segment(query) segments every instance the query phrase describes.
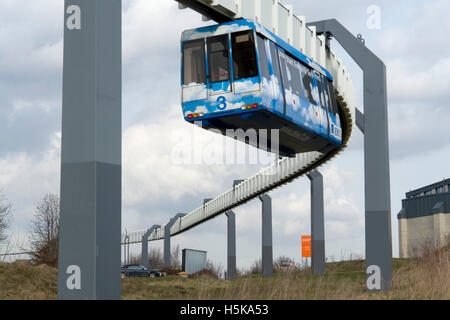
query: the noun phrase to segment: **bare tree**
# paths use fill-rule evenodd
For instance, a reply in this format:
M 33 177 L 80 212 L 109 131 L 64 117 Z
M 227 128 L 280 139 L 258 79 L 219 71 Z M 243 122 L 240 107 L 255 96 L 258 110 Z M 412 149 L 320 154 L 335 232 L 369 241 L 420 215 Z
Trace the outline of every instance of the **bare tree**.
M 12 208 L 12 205 L 6 201 L 6 198 L 2 195 L 0 195 L 0 243 L 4 242 L 8 238 L 7 233 L 7 231 L 10 225 L 10 221 Z
M 171 256 L 171 265 L 172 269 L 174 269 L 181 270 L 181 263 L 180 259 L 181 253 L 181 249 L 179 245 L 178 245 L 172 249 Z
M 159 270 L 164 268 L 164 259 L 162 251 L 160 248 L 151 247 L 148 252 L 149 264 L 149 269 Z M 180 259 L 181 250 L 179 245 L 175 246 L 177 247 L 172 248 L 171 255 L 171 264 L 173 270 L 181 270 L 181 266 Z M 130 260 L 127 264 L 141 264 L 141 252 L 136 254 L 131 254 Z
M 60 213 L 60 201 L 58 196 L 53 194 L 46 194 L 41 200 L 35 210 L 33 219 L 31 225 L 31 231 L 30 240 L 33 254 L 31 254 L 33 262 L 39 264 L 45 263 L 46 265 L 57 266 L 58 256 L 59 221 Z
M 164 266 L 164 261 L 162 251 L 160 248 L 150 248 L 148 255 L 149 259 L 149 265 L 151 269 L 162 269 Z

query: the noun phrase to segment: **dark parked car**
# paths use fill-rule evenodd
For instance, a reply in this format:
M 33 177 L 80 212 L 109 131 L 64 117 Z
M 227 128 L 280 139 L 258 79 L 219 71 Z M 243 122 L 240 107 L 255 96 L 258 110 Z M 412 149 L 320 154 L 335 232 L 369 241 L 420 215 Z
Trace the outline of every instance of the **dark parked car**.
M 136 264 L 132 264 L 130 265 L 126 265 L 121 268 L 121 272 L 122 278 L 127 277 L 158 277 L 165 276 L 165 273 L 156 270 L 152 270 L 148 269 L 141 265 Z

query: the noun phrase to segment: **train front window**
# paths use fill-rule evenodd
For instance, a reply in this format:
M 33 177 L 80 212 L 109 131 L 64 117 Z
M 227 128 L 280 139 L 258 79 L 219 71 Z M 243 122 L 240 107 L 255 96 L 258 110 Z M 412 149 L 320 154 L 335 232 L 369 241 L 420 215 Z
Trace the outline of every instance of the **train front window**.
M 223 35 L 209 38 L 207 42 L 208 52 L 208 61 L 210 81 L 212 83 L 218 82 L 229 81 L 230 80 L 229 63 L 229 54 L 228 39 L 228 35 Z
M 191 41 L 183 43 L 183 84 L 188 85 L 194 83 L 200 84 L 202 83 L 206 83 L 205 53 L 204 50 L 204 40 L 203 39 L 199 40 Z
M 234 80 L 244 79 L 257 76 L 258 72 L 253 32 L 251 31 L 246 31 L 242 32 L 231 34 L 232 45 L 233 61 L 233 66 Z

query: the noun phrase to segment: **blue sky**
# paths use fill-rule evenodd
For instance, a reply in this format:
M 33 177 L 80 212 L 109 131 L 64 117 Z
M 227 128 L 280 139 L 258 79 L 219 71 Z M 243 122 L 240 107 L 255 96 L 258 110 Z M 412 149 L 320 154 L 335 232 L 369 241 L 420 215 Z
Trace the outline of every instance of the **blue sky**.
M 189 10 L 178 10 L 176 1 L 158 0 L 123 0 L 123 229 L 132 230 L 144 229 L 154 224 L 164 224 L 177 212 L 188 212 L 199 206 L 204 198 L 210 198 L 229 188 L 233 179 L 251 176 L 259 170 L 258 166 L 232 165 L 174 165 L 171 159 L 172 148 L 180 136 L 198 135 L 198 143 L 192 147 L 194 152 L 221 138 L 183 122 L 180 101 L 179 39 L 183 30 L 207 25 L 198 14 Z M 337 18 L 355 34 L 361 33 L 366 40 L 366 45 L 386 62 L 388 75 L 393 254 L 398 255 L 397 215 L 405 192 L 448 177 L 450 107 L 450 42 L 446 39 L 450 33 L 450 21 L 447 17 L 450 7 L 448 0 L 416 1 L 309 1 L 292 0 L 296 14 L 306 16 L 308 21 L 330 18 Z M 14 218 L 11 232 L 13 242 L 26 246 L 30 218 L 39 199 L 47 192 L 59 193 L 63 11 L 62 1 L 48 0 L 32 1 L 0 0 L 0 189 L 14 205 Z M 324 175 L 325 188 L 326 256 L 336 259 L 364 253 L 363 135 L 356 130 L 347 151 L 320 169 Z M 309 180 L 303 178 L 271 193 L 273 200 L 274 256 L 287 255 L 299 261 L 301 235 L 309 233 Z M 221 216 L 173 239 L 173 244 L 208 251 L 209 258 L 224 265 L 226 257 L 226 218 Z M 260 258 L 260 202 L 255 200 L 237 209 L 238 267 L 246 267 L 253 261 Z M 357 106 L 362 109 L 362 73 L 334 41 L 334 46 L 349 67 L 357 94 Z M 377 4 L 381 10 L 381 30 L 367 29 L 367 7 Z M 163 243 L 157 242 L 150 245 L 161 247 Z

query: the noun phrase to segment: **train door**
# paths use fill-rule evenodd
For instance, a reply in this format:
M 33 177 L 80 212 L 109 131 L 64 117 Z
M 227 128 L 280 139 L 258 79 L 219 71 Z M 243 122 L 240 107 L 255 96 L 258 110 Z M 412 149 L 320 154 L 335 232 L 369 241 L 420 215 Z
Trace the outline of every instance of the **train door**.
M 328 138 L 329 134 L 329 128 L 328 109 L 327 102 L 326 102 L 324 89 L 322 76 L 317 72 L 314 72 L 316 82 L 318 90 L 320 107 L 319 112 L 320 120 L 321 124 L 320 129 L 320 133 Z
M 222 35 L 211 37 L 207 39 L 207 50 L 208 72 L 207 80 L 208 94 L 210 96 L 222 95 L 231 92 L 231 87 L 229 49 L 229 45 L 228 34 Z
M 269 107 L 272 105 L 272 101 L 274 96 L 274 92 L 273 88 L 270 83 L 271 83 L 271 77 L 270 73 L 269 66 L 268 52 L 265 39 L 258 35 L 257 36 L 257 48 L 261 81 L 262 87 L 262 102 L 265 106 Z
M 279 113 L 284 114 L 285 106 L 284 87 L 282 82 L 282 78 L 280 65 L 278 51 L 276 46 L 273 42 L 269 41 L 270 53 L 271 59 L 271 63 L 272 71 L 271 69 L 272 77 L 272 83 L 274 95 L 274 99 L 272 107 L 275 111 Z
M 290 77 L 288 74 L 286 63 L 286 55 L 284 51 L 285 50 L 279 49 L 278 52 L 278 56 L 280 64 L 280 67 L 282 79 L 282 85 L 283 89 L 284 89 L 282 93 L 284 98 L 284 107 L 283 114 L 286 115 L 287 106 L 292 103 L 292 99 L 288 100 L 288 97 L 292 96 L 287 93 L 290 92 Z
M 303 83 L 305 98 L 308 103 L 308 111 L 309 119 L 308 119 L 311 123 L 311 128 L 316 132 L 320 134 L 321 132 L 321 124 L 320 113 L 321 109 L 319 99 L 317 84 L 314 79 L 313 72 L 307 67 L 301 64 L 302 83 Z

